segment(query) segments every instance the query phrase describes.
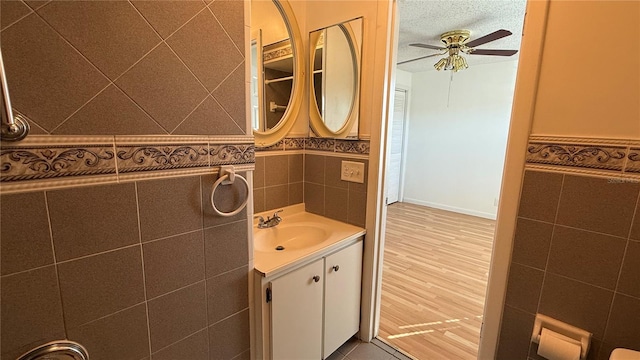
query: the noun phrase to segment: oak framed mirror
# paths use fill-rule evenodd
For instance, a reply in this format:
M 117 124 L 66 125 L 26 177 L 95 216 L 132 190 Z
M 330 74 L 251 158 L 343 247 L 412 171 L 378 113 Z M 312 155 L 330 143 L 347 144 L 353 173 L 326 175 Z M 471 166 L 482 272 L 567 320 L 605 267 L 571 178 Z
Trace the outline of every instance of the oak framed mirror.
M 284 138 L 293 125 L 300 108 L 304 92 L 304 60 L 300 53 L 302 46 L 302 40 L 296 19 L 289 3 L 285 0 L 251 0 L 251 47 L 250 51 L 251 85 L 251 117 L 256 146 L 263 147 L 272 145 Z
M 362 40 L 362 18 L 357 18 L 352 20 L 314 31 L 310 33 L 310 62 L 309 113 L 312 136 L 316 136 L 329 138 L 358 139 Z

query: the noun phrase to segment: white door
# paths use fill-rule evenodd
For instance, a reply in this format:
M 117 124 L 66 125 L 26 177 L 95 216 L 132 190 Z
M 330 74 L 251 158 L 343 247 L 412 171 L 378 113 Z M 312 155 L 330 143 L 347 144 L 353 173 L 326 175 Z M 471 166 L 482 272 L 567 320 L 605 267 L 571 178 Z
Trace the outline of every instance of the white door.
M 323 258 L 304 267 L 271 281 L 272 300 L 271 304 L 272 352 L 272 360 L 319 360 L 322 355 L 322 328 L 323 278 Z
M 340 346 L 359 330 L 360 315 L 361 282 L 363 242 L 359 242 L 325 258 L 325 313 L 324 346 L 323 359 L 327 358 Z
M 404 133 L 405 113 L 407 97 L 406 90 L 396 89 L 395 94 L 393 117 L 389 125 L 389 135 L 390 139 L 389 148 L 390 153 L 387 165 L 386 173 L 387 189 L 387 204 L 391 204 L 400 200 L 399 198 L 401 178 L 401 170 L 403 147 Z

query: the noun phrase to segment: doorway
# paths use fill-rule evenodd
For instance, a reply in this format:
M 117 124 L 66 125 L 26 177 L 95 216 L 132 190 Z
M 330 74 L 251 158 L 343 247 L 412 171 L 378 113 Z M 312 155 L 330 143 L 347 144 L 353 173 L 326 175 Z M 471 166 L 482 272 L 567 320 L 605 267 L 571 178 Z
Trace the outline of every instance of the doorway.
M 399 108 L 397 98 L 408 94 L 396 92 L 392 118 L 388 122 L 388 149 L 385 171 L 386 218 L 381 293 L 379 338 L 415 358 L 452 358 L 473 359 L 477 358 L 495 227 L 495 223 L 515 84 L 517 60 L 493 62 L 469 60 L 469 68 L 456 73 L 435 71 L 432 66 L 439 58 L 430 58 L 422 68 L 415 64 L 403 70 L 412 78 L 410 106 L 403 109 L 403 133 L 408 135 L 399 159 L 393 146 Z M 523 1 L 512 25 L 518 39 L 521 35 L 525 2 Z M 398 46 L 403 46 L 402 33 L 403 12 L 399 3 L 400 38 Z M 424 13 L 414 7 L 411 12 L 414 19 Z M 404 169 L 396 182 L 398 162 Z M 407 77 L 399 66 L 398 78 Z

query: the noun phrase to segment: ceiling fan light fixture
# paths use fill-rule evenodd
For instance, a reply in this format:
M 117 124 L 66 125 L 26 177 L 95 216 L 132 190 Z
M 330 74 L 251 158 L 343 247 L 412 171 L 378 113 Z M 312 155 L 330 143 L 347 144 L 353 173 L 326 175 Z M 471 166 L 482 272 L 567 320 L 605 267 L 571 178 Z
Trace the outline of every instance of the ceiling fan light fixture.
M 435 64 L 434 65 L 435 69 L 439 71 L 444 69 L 447 64 L 447 62 L 448 58 L 442 58 Z

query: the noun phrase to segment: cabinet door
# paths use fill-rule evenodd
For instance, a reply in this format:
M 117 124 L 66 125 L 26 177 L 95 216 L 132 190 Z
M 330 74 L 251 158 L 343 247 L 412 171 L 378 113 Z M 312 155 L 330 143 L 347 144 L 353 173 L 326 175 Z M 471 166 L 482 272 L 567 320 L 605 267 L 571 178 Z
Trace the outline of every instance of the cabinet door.
M 323 358 L 327 357 L 358 331 L 360 320 L 361 281 L 363 241 L 359 242 L 325 258 L 325 315 L 324 338 Z
M 322 310 L 323 288 L 323 260 L 322 259 L 271 281 L 272 298 L 271 309 L 271 328 L 272 360 L 293 360 L 320 359 L 322 355 Z

